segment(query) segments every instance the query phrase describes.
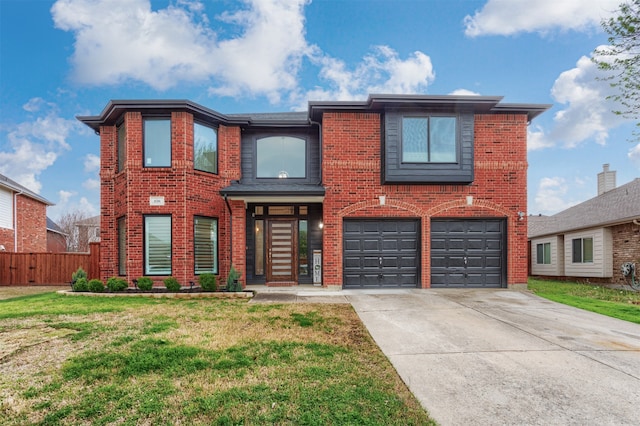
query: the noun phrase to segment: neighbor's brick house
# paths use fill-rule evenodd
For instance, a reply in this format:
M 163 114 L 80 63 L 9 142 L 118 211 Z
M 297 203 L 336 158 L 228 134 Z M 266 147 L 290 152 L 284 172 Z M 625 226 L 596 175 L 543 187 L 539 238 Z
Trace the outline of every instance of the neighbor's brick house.
M 130 281 L 146 274 L 159 280 L 172 274 L 185 286 L 202 272 L 213 272 L 225 278 L 232 263 L 242 274 L 243 283 L 274 285 L 321 284 L 327 287 L 353 288 L 384 287 L 515 287 L 527 284 L 527 170 L 526 143 L 528 123 L 550 106 L 500 103 L 501 98 L 473 96 L 372 95 L 365 102 L 310 102 L 307 113 L 225 115 L 188 101 L 110 101 L 99 116 L 78 117 L 101 136 L 101 278 L 122 275 Z
M 54 204 L 23 186 L 3 175 L 0 175 L 0 247 L 3 251 L 16 252 L 47 252 L 47 224 L 46 207 Z

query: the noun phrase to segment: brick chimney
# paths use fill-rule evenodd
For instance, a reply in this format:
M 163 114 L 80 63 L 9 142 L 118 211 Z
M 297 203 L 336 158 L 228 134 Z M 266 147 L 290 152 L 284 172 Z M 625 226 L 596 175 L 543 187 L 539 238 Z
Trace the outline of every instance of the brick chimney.
M 606 192 L 616 188 L 616 171 L 609 171 L 609 164 L 603 164 L 603 171 L 598 174 L 598 196 Z

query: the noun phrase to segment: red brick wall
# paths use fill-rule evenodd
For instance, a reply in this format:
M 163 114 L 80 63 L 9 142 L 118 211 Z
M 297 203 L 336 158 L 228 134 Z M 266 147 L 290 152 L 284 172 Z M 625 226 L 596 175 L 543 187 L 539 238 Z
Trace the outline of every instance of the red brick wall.
M 14 224 L 18 232 L 18 240 L 17 251 L 22 252 L 47 252 L 46 215 L 46 205 L 41 202 L 19 194 L 16 201 L 17 207 L 17 224 Z
M 627 224 L 618 225 L 611 228 L 613 240 L 613 276 L 611 280 L 612 283 L 622 284 L 627 282 L 621 272 L 621 264 L 628 262 L 636 262 L 636 277 L 640 278 L 640 226 L 632 223 L 625 223 Z
M 526 115 L 479 115 L 475 116 L 474 159 L 475 178 L 471 185 L 381 185 L 381 115 L 372 113 L 325 113 L 323 120 L 323 183 L 326 189 L 324 206 L 323 285 L 342 286 L 342 219 L 347 218 L 390 217 L 409 217 L 422 219 L 422 288 L 430 287 L 429 226 L 430 218 L 461 217 L 487 217 L 506 218 L 508 246 L 507 285 L 525 284 L 527 279 L 527 231 L 526 217 L 520 222 L 517 212 L 527 212 L 526 175 L 527 166 L 526 155 Z M 473 205 L 468 207 L 466 199 L 469 194 L 474 197 Z M 382 194 L 386 197 L 386 204 L 381 207 L 379 199 Z
M 219 240 L 219 274 L 225 277 L 228 272 L 230 261 L 228 250 L 230 236 L 226 203 L 219 194 L 219 190 L 229 184 L 231 179 L 240 179 L 240 129 L 220 126 L 218 136 L 218 151 L 225 154 L 219 156 L 219 175 L 193 170 L 193 115 L 183 112 L 175 112 L 171 115 L 172 127 L 172 152 L 171 167 L 161 168 L 143 168 L 143 149 L 142 114 L 131 111 L 125 115 L 127 155 L 125 169 L 117 174 L 117 134 L 115 126 L 101 127 L 101 186 L 102 208 L 101 231 L 101 276 L 103 280 L 118 275 L 117 220 L 122 217 L 126 219 L 127 247 L 127 278 L 129 282 L 144 275 L 144 215 L 155 214 L 170 214 L 172 218 L 172 275 L 183 285 L 188 285 L 190 281 L 197 281 L 194 271 L 193 232 L 194 215 L 218 218 Z M 234 206 L 234 251 L 242 249 L 244 259 L 244 204 Z M 164 206 L 151 206 L 149 200 L 150 196 L 164 197 Z M 235 265 L 244 274 L 244 261 L 237 255 Z M 164 277 L 153 277 L 160 284 Z

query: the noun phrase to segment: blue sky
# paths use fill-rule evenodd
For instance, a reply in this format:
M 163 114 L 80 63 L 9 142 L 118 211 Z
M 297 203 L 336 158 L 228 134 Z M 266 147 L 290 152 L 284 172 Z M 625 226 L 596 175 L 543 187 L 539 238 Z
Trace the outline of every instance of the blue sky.
M 554 104 L 529 126 L 528 214 L 552 214 L 597 195 L 597 174 L 606 162 L 616 171 L 618 186 L 640 176 L 640 144 L 631 141 L 634 123 L 611 114 L 614 107 L 606 98 L 612 91 L 590 59 L 595 48 L 608 43 L 599 23 L 616 9 L 620 0 L 220 0 L 0 0 L 0 172 L 55 202 L 48 215 L 55 219 L 67 212 L 81 209 L 88 215 L 99 214 L 99 137 L 75 119 L 77 115 L 98 115 L 110 99 L 188 99 L 223 113 L 284 111 L 304 109 L 309 100 L 365 100 L 369 93 L 473 94 L 504 97 L 504 102 Z

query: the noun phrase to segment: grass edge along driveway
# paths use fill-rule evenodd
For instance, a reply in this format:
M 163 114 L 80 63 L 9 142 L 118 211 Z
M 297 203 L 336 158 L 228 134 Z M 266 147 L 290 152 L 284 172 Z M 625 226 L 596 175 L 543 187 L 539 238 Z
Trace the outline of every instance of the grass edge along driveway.
M 293 424 L 324 425 L 328 424 L 413 425 L 434 424 L 373 341 L 350 305 L 289 304 L 283 305 L 250 304 L 243 300 L 186 300 L 84 297 L 66 297 L 52 293 L 0 300 L 0 403 L 0 425 L 104 424 L 138 425 L 207 424 L 227 425 L 248 424 Z

